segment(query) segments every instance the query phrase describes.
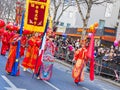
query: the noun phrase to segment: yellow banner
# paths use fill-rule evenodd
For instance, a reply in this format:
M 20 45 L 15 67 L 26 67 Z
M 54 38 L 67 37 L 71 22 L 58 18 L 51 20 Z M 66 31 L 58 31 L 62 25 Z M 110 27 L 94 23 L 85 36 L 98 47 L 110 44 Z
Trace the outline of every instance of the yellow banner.
M 26 0 L 26 9 L 25 16 L 24 25 L 24 29 L 37 32 L 44 32 L 48 16 L 48 12 L 50 1 L 51 0 Z

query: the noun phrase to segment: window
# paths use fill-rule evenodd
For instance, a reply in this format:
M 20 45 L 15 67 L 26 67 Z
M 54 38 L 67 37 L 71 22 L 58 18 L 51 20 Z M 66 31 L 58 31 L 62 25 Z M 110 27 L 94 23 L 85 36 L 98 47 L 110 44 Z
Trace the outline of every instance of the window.
M 97 28 L 102 29 L 103 29 L 105 24 L 105 20 L 99 20 L 99 27 Z
M 70 27 L 71 24 L 69 23 L 67 23 L 67 27 Z
M 56 22 L 56 25 L 59 25 L 59 22 Z
M 61 21 L 60 26 L 64 26 L 64 23 L 62 22 Z
M 113 6 L 113 4 L 111 3 L 107 3 L 105 15 L 105 17 L 111 17 Z

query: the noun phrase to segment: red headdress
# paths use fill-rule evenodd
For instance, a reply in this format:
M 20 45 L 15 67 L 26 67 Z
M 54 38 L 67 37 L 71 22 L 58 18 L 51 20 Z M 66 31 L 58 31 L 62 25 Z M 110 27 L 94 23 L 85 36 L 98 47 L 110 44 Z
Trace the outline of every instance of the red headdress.
M 0 28 L 5 26 L 5 22 L 1 19 L 0 20 Z
M 6 29 L 10 30 L 11 31 L 18 31 L 19 29 L 19 27 L 14 25 L 14 24 L 10 22 L 6 25 Z

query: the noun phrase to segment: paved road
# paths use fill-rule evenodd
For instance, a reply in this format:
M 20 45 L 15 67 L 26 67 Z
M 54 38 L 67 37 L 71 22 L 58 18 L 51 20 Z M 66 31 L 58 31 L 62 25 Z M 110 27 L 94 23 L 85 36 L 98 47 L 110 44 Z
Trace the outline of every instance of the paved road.
M 71 76 L 71 69 L 62 65 L 58 63 L 55 63 L 54 66 L 53 71 L 53 75 L 50 81 L 49 82 L 40 80 L 35 79 L 37 78 L 32 78 L 32 73 L 30 71 L 24 72 L 21 66 L 21 75 L 19 76 L 14 77 L 14 76 L 7 75 L 4 69 L 5 68 L 5 64 L 7 59 L 7 55 L 6 57 L 0 55 L 0 90 L 120 90 L 120 87 L 115 86 L 107 82 L 97 79 L 93 80 L 95 81 L 90 81 L 88 75 L 85 76 L 85 81 L 79 84 L 79 86 L 77 86 L 75 85 Z M 11 87 L 14 89 L 7 89 L 4 87 L 11 88 Z

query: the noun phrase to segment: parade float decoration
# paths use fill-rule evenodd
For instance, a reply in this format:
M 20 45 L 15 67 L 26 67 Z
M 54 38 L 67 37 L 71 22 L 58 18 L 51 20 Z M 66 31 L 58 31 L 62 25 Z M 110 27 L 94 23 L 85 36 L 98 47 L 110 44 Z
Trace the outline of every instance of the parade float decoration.
M 89 60 L 90 58 L 90 80 L 94 80 L 94 63 L 95 65 L 94 56 L 94 37 L 96 30 L 97 26 L 98 28 L 98 23 L 97 22 L 95 23 L 94 24 L 90 26 L 90 30 L 91 34 L 87 34 L 90 36 L 87 36 L 91 38 L 89 45 L 88 50 L 87 56 Z

